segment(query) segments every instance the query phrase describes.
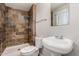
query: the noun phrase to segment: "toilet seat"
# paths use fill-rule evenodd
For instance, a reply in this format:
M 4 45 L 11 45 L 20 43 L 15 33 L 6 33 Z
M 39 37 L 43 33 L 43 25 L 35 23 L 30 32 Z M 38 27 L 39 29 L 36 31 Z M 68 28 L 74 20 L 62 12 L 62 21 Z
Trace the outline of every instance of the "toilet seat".
M 21 55 L 28 55 L 28 56 L 33 54 L 39 49 L 37 47 L 33 46 L 26 46 L 28 47 L 24 47 L 24 48 L 20 50 Z

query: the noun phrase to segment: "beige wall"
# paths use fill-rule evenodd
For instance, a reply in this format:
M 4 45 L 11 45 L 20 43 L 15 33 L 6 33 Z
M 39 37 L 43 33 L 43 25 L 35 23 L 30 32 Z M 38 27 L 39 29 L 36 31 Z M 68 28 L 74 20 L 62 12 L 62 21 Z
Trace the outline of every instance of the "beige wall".
M 74 3 L 69 5 L 70 7 L 70 24 L 69 25 L 61 26 L 52 26 L 51 28 L 50 23 L 51 23 L 50 20 L 51 22 L 50 17 L 50 4 L 38 4 L 37 7 L 37 19 L 35 20 L 46 19 L 48 20 L 46 21 L 44 21 L 36 24 L 36 28 L 37 36 L 44 36 L 42 37 L 48 36 L 59 35 L 63 35 L 63 36 L 68 38 L 74 41 L 75 42 L 73 51 L 67 55 L 75 55 L 79 56 L 79 4 L 76 3 L 75 5 Z

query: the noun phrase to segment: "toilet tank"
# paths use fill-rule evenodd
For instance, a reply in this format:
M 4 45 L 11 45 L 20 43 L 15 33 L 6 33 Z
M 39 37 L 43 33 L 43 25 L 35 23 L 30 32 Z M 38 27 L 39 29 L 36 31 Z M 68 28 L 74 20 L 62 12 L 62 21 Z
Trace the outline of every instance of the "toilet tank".
M 35 37 L 35 46 L 38 48 L 42 48 L 42 39 L 44 38 L 40 37 Z

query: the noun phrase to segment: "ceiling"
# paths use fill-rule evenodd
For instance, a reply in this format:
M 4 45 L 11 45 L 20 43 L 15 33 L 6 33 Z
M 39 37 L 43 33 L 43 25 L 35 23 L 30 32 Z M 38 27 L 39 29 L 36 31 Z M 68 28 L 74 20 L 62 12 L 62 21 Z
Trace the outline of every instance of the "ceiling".
M 5 3 L 6 6 L 16 9 L 19 9 L 25 11 L 29 11 L 30 7 L 31 9 L 32 3 Z
M 16 9 L 19 9 L 25 11 L 29 11 L 29 10 L 31 7 L 33 3 L 5 3 L 6 6 Z M 51 6 L 52 10 L 60 5 L 65 4 L 63 3 L 51 3 Z
M 51 3 L 51 8 L 52 10 L 58 7 L 59 6 L 65 4 L 63 3 Z

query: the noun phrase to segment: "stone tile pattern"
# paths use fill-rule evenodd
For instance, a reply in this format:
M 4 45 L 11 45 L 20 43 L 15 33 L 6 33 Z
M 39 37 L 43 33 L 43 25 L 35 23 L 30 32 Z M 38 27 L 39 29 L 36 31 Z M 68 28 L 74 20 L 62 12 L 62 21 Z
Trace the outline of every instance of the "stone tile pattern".
M 6 25 L 6 29 L 5 27 L 6 31 L 6 46 L 9 46 L 22 44 L 28 42 L 28 29 L 27 31 L 28 27 L 28 20 L 27 19 L 23 19 L 25 18 L 23 17 L 27 15 L 23 15 L 21 11 L 18 11 L 14 9 L 8 9 L 8 12 L 6 14 L 7 18 L 6 16 L 6 23 L 5 21 Z
M 5 11 L 5 7 L 4 4 L 0 4 L 0 56 L 1 54 L 4 50 L 6 46 L 5 45 L 5 39 L 6 41 L 5 36 L 5 28 L 4 24 L 5 14 L 4 15 Z
M 7 7 L 2 4 L 0 4 L 0 56 L 1 54 L 4 50 L 6 47 L 16 45 L 23 44 L 28 42 L 28 35 L 29 31 L 28 26 L 29 28 L 28 24 L 29 22 L 26 16 L 28 15 L 24 12 L 10 8 L 5 8 Z

